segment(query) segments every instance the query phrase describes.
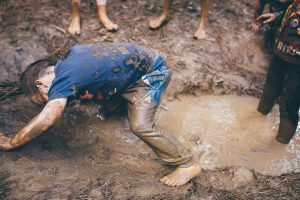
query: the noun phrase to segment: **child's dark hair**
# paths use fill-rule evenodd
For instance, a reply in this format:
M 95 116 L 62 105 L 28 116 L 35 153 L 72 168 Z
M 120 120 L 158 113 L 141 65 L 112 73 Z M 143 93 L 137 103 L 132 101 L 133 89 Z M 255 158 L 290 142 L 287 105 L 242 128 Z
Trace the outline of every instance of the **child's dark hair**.
M 28 97 L 36 95 L 38 92 L 38 88 L 37 88 L 35 83 L 38 79 L 45 71 L 48 67 L 53 66 L 56 64 L 56 61 L 52 60 L 44 59 L 40 60 L 39 60 L 29 65 L 23 73 L 22 72 L 21 79 L 21 86 L 23 91 Z

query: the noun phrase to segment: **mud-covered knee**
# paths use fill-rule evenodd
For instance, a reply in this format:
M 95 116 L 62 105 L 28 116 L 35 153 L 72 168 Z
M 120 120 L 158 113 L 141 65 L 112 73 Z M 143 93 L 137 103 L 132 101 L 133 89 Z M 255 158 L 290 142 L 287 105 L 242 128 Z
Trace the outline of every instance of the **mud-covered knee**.
M 146 124 L 135 122 L 133 122 L 129 125 L 131 125 L 131 129 L 133 133 L 140 137 L 146 136 L 148 132 L 149 133 L 153 131 L 153 126 L 150 125 L 145 123 Z

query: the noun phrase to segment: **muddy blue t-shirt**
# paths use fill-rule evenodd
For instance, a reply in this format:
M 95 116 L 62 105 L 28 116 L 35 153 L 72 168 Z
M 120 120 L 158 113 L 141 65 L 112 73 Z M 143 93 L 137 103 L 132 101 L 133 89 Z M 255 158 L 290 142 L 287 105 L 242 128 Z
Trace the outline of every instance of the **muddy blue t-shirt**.
M 49 101 L 59 98 L 78 99 L 109 99 L 109 97 L 125 90 L 134 84 L 144 75 L 150 72 L 159 53 L 155 50 L 125 42 L 121 42 L 119 43 L 101 43 L 95 44 L 77 45 L 70 49 L 69 51 L 63 59 L 59 60 L 55 67 L 55 78 L 49 91 L 48 96 Z

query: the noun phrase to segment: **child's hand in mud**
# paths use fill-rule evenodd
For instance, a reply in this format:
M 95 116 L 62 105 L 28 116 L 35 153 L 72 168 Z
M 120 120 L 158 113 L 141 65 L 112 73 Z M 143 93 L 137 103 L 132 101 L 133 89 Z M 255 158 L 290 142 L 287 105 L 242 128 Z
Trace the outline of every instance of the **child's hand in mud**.
M 260 24 L 259 24 L 256 22 L 252 22 L 250 26 L 251 30 L 255 33 L 259 33 L 258 32 L 260 28 Z
M 273 13 L 265 13 L 267 14 L 263 14 L 256 19 L 257 24 L 267 24 L 274 21 L 276 17 L 277 16 Z
M 2 150 L 7 151 L 11 149 L 12 147 L 10 143 L 11 138 L 4 136 L 5 135 L 0 132 L 0 150 Z

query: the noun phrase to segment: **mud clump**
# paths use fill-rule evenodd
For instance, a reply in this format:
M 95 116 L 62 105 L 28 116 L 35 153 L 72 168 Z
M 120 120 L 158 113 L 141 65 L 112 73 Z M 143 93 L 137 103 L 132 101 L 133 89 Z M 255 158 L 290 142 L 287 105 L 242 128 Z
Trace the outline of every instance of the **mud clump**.
M 235 171 L 234 172 L 234 177 L 233 179 L 235 182 L 244 183 L 250 182 L 254 180 L 254 177 L 253 172 L 252 172 L 249 170 L 244 168 L 240 168 Z

